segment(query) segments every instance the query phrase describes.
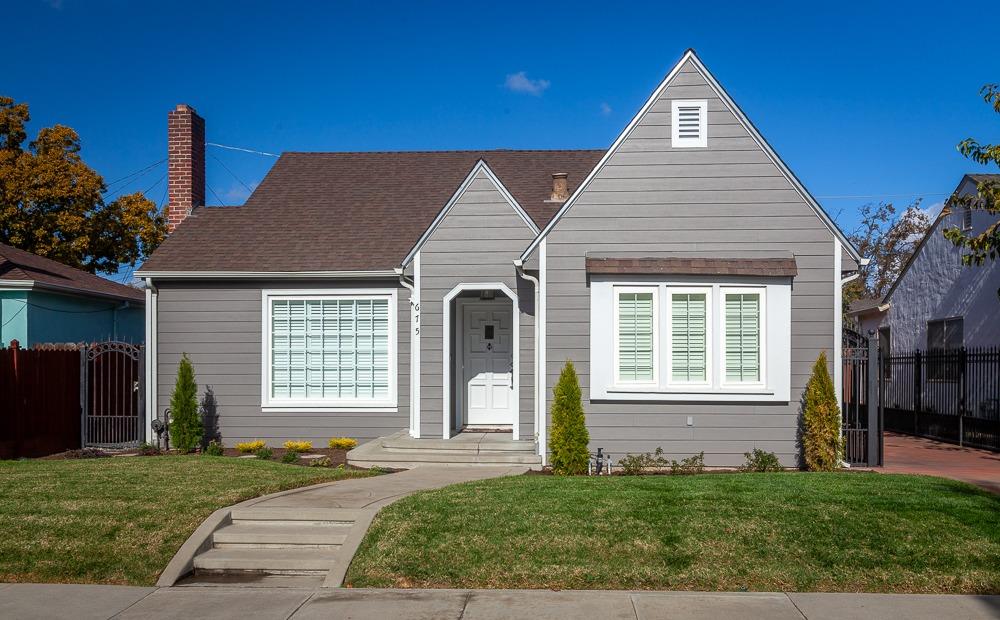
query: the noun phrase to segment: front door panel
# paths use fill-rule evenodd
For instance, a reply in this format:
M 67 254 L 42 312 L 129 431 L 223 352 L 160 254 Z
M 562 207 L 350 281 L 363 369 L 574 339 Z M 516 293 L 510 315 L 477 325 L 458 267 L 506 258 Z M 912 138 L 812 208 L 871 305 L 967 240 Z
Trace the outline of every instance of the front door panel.
M 474 302 L 465 306 L 463 318 L 463 366 L 465 393 L 466 425 L 509 425 L 513 423 L 513 408 L 515 396 L 513 392 L 513 357 L 512 312 L 510 304 L 487 304 Z

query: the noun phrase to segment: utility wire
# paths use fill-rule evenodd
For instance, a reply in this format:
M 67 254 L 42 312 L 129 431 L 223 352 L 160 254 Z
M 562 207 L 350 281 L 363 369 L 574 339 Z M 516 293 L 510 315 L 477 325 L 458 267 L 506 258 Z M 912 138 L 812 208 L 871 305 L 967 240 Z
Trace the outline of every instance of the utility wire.
M 884 198 L 901 197 L 924 196 L 929 196 L 950 195 L 950 192 L 922 192 L 920 193 L 890 194 L 868 195 L 835 195 L 817 196 L 818 199 L 861 199 Z
M 157 166 L 162 164 L 168 160 L 165 158 L 161 160 L 107 184 L 107 189 L 102 194 L 103 197 L 107 197 L 111 194 L 119 192 L 126 187 L 133 181 L 143 176 Z M 112 189 L 112 187 L 122 182 L 126 182 L 116 189 Z
M 219 196 L 215 191 L 210 184 L 209 185 L 206 180 L 206 185 L 218 202 L 219 206 L 225 206 L 225 204 Z
M 206 146 L 212 146 L 225 149 L 239 151 L 254 154 L 272 157 L 279 157 L 278 154 L 240 147 L 233 146 L 210 142 L 206 142 Z
M 218 158 L 213 154 L 212 158 L 216 161 L 240 183 L 248 192 L 252 193 L 254 191 L 244 182 L 227 166 Z

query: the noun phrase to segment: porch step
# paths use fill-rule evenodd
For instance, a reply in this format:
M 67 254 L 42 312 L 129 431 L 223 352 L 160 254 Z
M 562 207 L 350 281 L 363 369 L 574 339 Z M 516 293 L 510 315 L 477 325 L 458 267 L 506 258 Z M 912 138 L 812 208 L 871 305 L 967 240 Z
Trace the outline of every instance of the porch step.
M 438 438 L 430 439 L 413 439 L 404 431 L 363 444 L 348 453 L 348 462 L 353 465 L 364 467 L 380 466 L 405 468 L 424 464 L 501 466 L 520 465 L 538 469 L 541 465 L 541 457 L 535 453 L 535 442 L 495 439 L 481 433 L 474 437 L 460 435 L 448 440 Z
M 460 436 L 452 439 L 415 439 L 408 437 L 397 437 L 391 436 L 382 440 L 381 444 L 385 449 L 404 452 L 421 451 L 433 451 L 445 453 L 464 454 L 499 454 L 522 453 L 533 454 L 535 450 L 535 442 L 527 441 L 512 441 L 508 440 L 476 441 L 462 439 Z
M 193 562 L 196 573 L 248 573 L 298 575 L 323 575 L 331 569 L 335 561 L 335 554 L 328 550 L 310 549 L 211 549 L 193 558 Z

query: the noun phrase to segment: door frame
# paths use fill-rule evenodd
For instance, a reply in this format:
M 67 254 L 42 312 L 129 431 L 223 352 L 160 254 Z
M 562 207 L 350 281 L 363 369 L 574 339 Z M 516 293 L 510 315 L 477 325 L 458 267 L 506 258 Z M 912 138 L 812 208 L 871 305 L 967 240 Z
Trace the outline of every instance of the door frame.
M 442 327 L 442 380 L 443 384 L 442 395 L 443 406 L 442 417 L 443 422 L 442 439 L 451 438 L 452 422 L 452 409 L 453 391 L 457 385 L 461 385 L 461 380 L 454 380 L 453 367 L 457 372 L 459 364 L 452 366 L 451 339 L 453 324 L 451 313 L 452 302 L 462 292 L 473 290 L 491 290 L 500 292 L 510 299 L 512 311 L 512 340 L 514 405 L 512 409 L 512 440 L 519 440 L 520 372 L 520 335 L 519 306 L 517 294 L 502 282 L 492 282 L 474 283 L 460 283 L 449 291 L 443 298 Z M 457 312 L 459 323 L 461 322 L 461 313 Z M 462 354 L 456 347 L 456 355 Z M 460 336 L 460 332 L 455 333 Z
M 454 332 L 457 336 L 455 344 L 456 362 L 453 367 L 454 374 L 453 379 L 455 402 L 456 421 L 464 425 L 468 425 L 468 413 L 464 408 L 466 404 L 467 387 L 464 369 L 465 357 L 465 312 L 467 308 L 474 308 L 483 305 L 494 308 L 500 308 L 505 305 L 503 299 L 488 301 L 484 301 L 477 299 L 458 297 L 455 301 L 455 328 Z M 512 416 L 508 423 L 513 427 L 513 418 L 518 417 L 515 409 L 516 397 L 508 409 L 508 415 Z M 515 372 L 512 367 L 511 375 L 512 385 Z M 513 332 L 513 310 L 512 308 L 511 328 Z M 511 347 L 514 347 L 513 333 L 511 339 Z M 513 361 L 513 348 L 511 354 Z

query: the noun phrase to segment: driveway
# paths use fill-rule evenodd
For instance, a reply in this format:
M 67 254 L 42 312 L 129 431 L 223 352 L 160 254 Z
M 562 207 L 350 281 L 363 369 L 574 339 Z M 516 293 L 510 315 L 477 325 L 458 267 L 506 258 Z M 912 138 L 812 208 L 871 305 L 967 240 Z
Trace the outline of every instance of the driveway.
M 1000 453 L 954 445 L 923 438 L 909 436 L 886 432 L 884 436 L 884 466 L 882 470 L 886 473 L 922 474 L 945 477 L 971 483 L 996 493 L 1000 493 Z

